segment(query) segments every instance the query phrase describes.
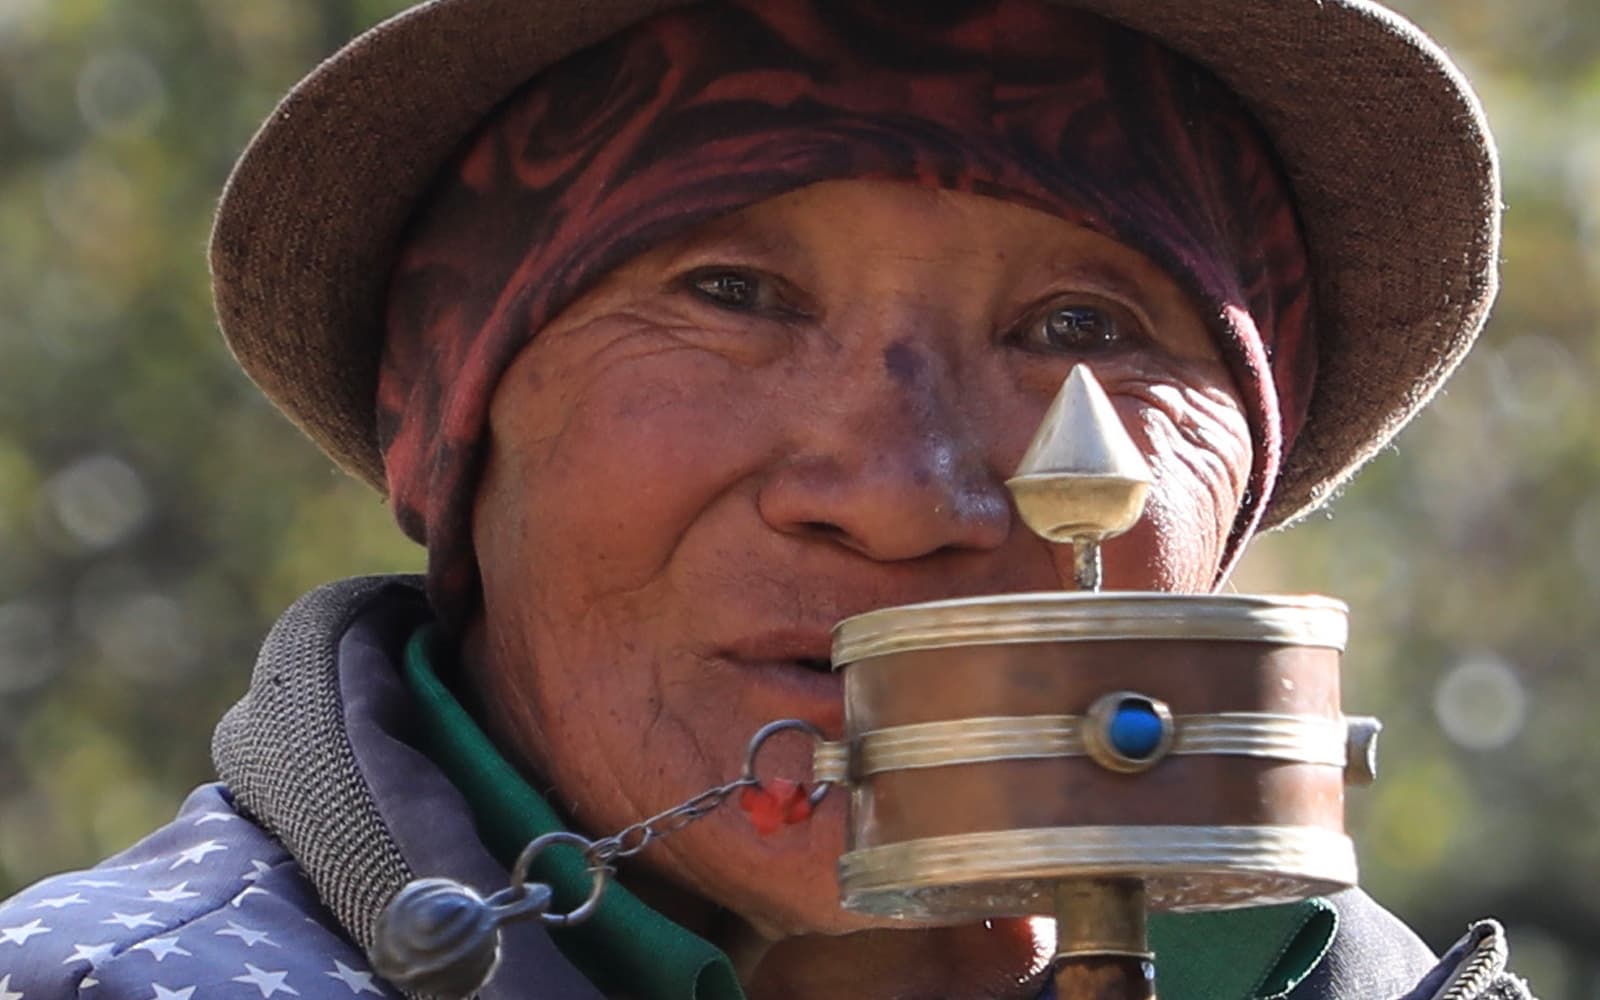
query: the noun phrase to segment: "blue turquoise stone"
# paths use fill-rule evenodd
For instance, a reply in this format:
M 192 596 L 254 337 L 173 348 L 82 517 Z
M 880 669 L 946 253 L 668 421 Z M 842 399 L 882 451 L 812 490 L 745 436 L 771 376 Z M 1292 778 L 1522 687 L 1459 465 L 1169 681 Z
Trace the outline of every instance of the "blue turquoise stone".
M 1151 756 L 1159 746 L 1163 735 L 1162 719 L 1146 701 L 1127 700 L 1121 703 L 1111 718 L 1107 734 L 1111 745 L 1120 755 L 1133 760 L 1143 760 Z

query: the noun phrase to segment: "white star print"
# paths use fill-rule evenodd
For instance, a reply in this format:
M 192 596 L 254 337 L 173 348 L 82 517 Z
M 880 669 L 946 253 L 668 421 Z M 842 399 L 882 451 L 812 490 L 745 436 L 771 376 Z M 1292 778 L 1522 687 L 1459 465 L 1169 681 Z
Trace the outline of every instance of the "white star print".
M 272 870 L 272 866 L 260 860 L 255 859 L 251 859 L 250 863 L 253 869 L 252 873 L 248 873 L 243 876 L 243 881 L 252 883 L 257 881 Z
M 239 908 L 244 900 L 253 894 L 270 895 L 266 891 L 254 886 L 248 886 L 231 901 L 230 905 L 234 908 Z
M 42 926 L 42 920 L 36 918 L 27 924 L 9 928 L 0 928 L 0 943 L 14 943 L 20 945 L 25 945 L 30 937 L 50 933 L 52 929 Z
M 171 936 L 148 939 L 132 946 L 130 950 L 143 950 L 149 952 L 158 964 L 171 954 L 176 954 L 191 957 L 192 953 L 178 945 L 178 935 Z
M 73 882 L 72 885 L 81 887 L 102 888 L 118 887 L 122 884 L 114 881 L 90 879 L 81 879 Z
M 79 991 L 95 987 L 99 985 L 99 981 L 91 975 L 86 975 L 83 980 L 79 983 Z
M 185 899 L 196 898 L 201 894 L 187 891 L 188 881 L 182 881 L 170 889 L 162 890 L 149 890 L 147 896 L 150 900 L 167 903 L 177 902 Z
M 155 994 L 148 1000 L 189 1000 L 195 990 L 194 985 L 174 990 L 168 989 L 157 983 L 151 983 Z
M 276 943 L 271 941 L 267 932 L 260 931 L 243 926 L 230 920 L 227 928 L 215 932 L 217 936 L 233 936 L 239 938 L 247 947 L 252 948 L 259 943 L 264 943 L 278 948 Z
M 4 977 L 0 977 L 0 1000 L 24 1000 L 24 994 L 20 992 L 11 992 L 10 985 L 11 974 L 7 973 Z
M 68 906 L 86 904 L 87 900 L 75 892 L 67 896 L 39 900 L 29 908 L 36 909 L 46 907 L 59 910 Z
M 227 848 L 219 842 L 214 840 L 208 840 L 182 851 L 168 870 L 175 870 L 179 867 L 186 864 L 199 864 L 207 854 L 219 851 L 225 851 Z
M 339 979 L 351 990 L 352 994 L 367 992 L 382 996 L 382 992 L 373 983 L 373 973 L 361 971 L 347 966 L 340 961 L 335 960 L 336 970 L 324 973 L 329 977 Z
M 72 964 L 79 961 L 88 961 L 92 967 L 111 954 L 114 949 L 114 943 L 109 942 L 105 943 L 88 945 L 78 943 L 73 944 L 75 952 L 62 961 L 63 965 Z
M 196 819 L 192 825 L 197 826 L 215 822 L 227 822 L 235 820 L 237 817 L 231 813 L 216 811 L 209 811 Z
M 152 919 L 153 912 L 130 915 L 115 911 L 110 918 L 100 921 L 101 925 L 117 924 L 129 930 L 147 926 L 160 927 L 161 923 Z
M 299 992 L 285 983 L 287 971 L 266 972 L 246 962 L 245 967 L 249 974 L 232 978 L 232 981 L 257 986 L 263 999 L 271 997 L 275 992 L 285 992 L 291 995 L 299 996 Z

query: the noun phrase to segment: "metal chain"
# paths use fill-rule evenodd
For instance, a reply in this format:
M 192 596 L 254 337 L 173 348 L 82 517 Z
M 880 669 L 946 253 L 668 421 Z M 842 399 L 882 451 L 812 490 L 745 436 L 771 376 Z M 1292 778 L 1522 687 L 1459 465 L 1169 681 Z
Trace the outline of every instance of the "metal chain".
M 756 773 L 757 754 L 772 736 L 792 729 L 806 734 L 817 743 L 825 742 L 821 731 L 807 721 L 791 719 L 766 724 L 749 742 L 741 776 L 600 840 L 592 841 L 582 835 L 564 830 L 541 834 L 524 847 L 512 868 L 509 886 L 486 898 L 462 883 L 440 878 L 414 879 L 393 896 L 380 914 L 375 932 L 374 966 L 408 993 L 466 998 L 479 993 L 498 961 L 502 924 L 532 919 L 552 927 L 572 927 L 597 914 L 619 860 L 639 853 L 654 841 L 686 827 L 717 809 L 735 792 L 762 785 Z M 582 851 L 593 884 L 586 900 L 568 913 L 551 912 L 552 887 L 528 880 L 533 863 L 544 850 L 561 843 Z M 824 777 L 805 797 L 814 808 L 831 788 L 832 780 Z
M 818 728 L 804 720 L 787 719 L 769 723 L 756 732 L 748 744 L 742 773 L 738 778 L 699 793 L 686 801 L 642 821 L 634 823 L 613 835 L 590 843 L 582 852 L 591 871 L 613 871 L 615 861 L 633 856 L 658 839 L 681 830 L 714 811 L 736 792 L 746 788 L 759 787 L 761 782 L 756 773 L 757 757 L 769 738 L 786 731 L 800 731 L 820 744 L 826 740 Z M 808 796 L 812 807 L 819 803 L 833 783 L 825 780 L 817 783 Z
M 589 870 L 597 874 L 614 872 L 616 861 L 636 855 L 658 839 L 681 830 L 714 811 L 737 791 L 762 785 L 756 771 L 757 756 L 768 740 L 779 733 L 792 730 L 804 733 L 819 743 L 824 742 L 823 734 L 813 725 L 802 720 L 787 719 L 766 724 L 754 735 L 748 745 L 742 772 L 738 778 L 701 792 L 683 802 L 646 819 L 632 824 L 610 836 L 587 843 L 581 848 Z M 826 780 L 817 783 L 807 797 L 814 807 L 828 792 L 833 782 Z M 538 850 L 531 843 L 520 860 L 516 870 L 524 872 Z M 572 841 L 584 840 L 576 835 L 568 835 Z
M 684 802 L 647 819 L 633 824 L 608 837 L 593 842 L 583 853 L 591 868 L 612 868 L 615 861 L 636 855 L 657 839 L 681 830 L 715 810 L 736 791 L 760 784 L 755 778 L 742 777 L 702 792 Z

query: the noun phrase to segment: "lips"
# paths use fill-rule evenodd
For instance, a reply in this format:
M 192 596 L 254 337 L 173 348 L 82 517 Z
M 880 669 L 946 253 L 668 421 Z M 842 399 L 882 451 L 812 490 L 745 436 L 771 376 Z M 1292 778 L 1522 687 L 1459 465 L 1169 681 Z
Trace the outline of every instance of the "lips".
M 833 671 L 830 659 L 831 637 L 829 632 L 821 629 L 779 629 L 747 636 L 723 649 L 719 657 L 748 677 L 748 682 L 775 698 L 773 708 L 779 712 L 805 718 L 827 730 L 834 729 L 842 715 L 843 679 Z
M 748 663 L 771 663 L 784 662 L 813 672 L 831 673 L 831 632 L 827 630 L 802 628 L 772 630 L 744 637 L 727 647 L 725 654 L 728 658 Z

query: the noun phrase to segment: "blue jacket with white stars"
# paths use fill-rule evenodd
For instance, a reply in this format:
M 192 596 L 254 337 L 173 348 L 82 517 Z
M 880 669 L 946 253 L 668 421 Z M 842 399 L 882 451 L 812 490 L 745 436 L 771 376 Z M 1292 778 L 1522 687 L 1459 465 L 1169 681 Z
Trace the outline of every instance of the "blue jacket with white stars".
M 47 878 L 0 906 L 0 1000 L 54 1000 L 70 996 L 101 1000 L 264 1000 L 274 997 L 347 998 L 365 994 L 398 1000 L 399 995 L 371 973 L 365 959 L 319 902 L 300 868 L 279 843 L 237 812 L 223 787 L 208 784 L 191 794 L 175 821 L 127 851 L 89 870 Z
M 506 884 L 506 870 L 480 842 L 468 806 L 443 773 L 409 743 L 413 707 L 396 665 L 405 641 L 431 615 L 412 579 L 371 577 L 332 585 L 307 596 L 286 614 L 264 644 L 248 693 L 217 727 L 212 753 L 221 781 L 194 790 L 175 819 L 136 845 L 90 870 L 53 876 L 0 903 L 0 1000 L 350 1000 L 357 997 L 401 998 L 402 993 L 373 973 L 365 956 L 379 909 L 400 886 L 417 877 L 451 877 L 489 893 Z M 542 926 L 529 922 L 505 929 L 505 958 L 481 1000 L 603 1000 L 600 993 L 561 955 Z

